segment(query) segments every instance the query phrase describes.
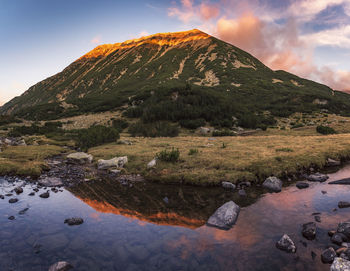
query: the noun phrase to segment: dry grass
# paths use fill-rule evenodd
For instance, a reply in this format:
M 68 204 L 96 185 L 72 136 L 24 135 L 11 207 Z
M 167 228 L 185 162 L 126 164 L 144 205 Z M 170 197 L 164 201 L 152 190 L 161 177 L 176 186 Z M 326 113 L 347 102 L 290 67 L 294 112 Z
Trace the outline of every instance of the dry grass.
M 340 135 L 322 136 L 266 136 L 230 137 L 213 138 L 199 137 L 155 138 L 126 138 L 133 141 L 133 145 L 124 145 L 110 144 L 92 148 L 89 152 L 97 159 L 102 158 L 106 159 L 114 157 L 127 155 L 130 159 L 126 169 L 129 173 L 140 173 L 153 180 L 191 183 L 196 184 L 213 184 L 225 180 L 236 182 L 240 180 L 248 180 L 257 182 L 272 174 L 279 176 L 289 173 L 295 173 L 303 168 L 307 168 L 311 166 L 322 167 L 328 157 L 335 158 L 350 157 L 350 134 L 338 134 Z M 155 170 L 147 170 L 146 165 L 159 151 L 172 148 L 172 147 L 180 149 L 180 163 L 171 163 L 159 162 Z M 199 149 L 198 153 L 194 155 L 188 155 L 189 149 Z M 224 143 L 226 147 L 222 148 Z
M 30 176 L 39 176 L 46 165 L 44 161 L 45 158 L 61 153 L 65 150 L 61 147 L 52 145 L 41 145 L 39 146 L 11 146 L 4 149 L 0 154 L 0 175 L 5 175 L 9 174 L 13 175 Z

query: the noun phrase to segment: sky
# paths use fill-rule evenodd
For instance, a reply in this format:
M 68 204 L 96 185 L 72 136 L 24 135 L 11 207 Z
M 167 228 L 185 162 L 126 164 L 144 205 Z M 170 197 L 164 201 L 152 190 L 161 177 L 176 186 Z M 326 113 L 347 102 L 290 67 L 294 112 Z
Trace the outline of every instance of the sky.
M 282 69 L 306 78 L 326 84 L 337 90 L 350 90 L 350 0 L 202 0 L 163 0 L 159 1 L 149 0 L 98 0 L 0 0 L 0 105 L 21 94 L 34 84 L 57 73 L 84 54 L 100 44 L 121 42 L 130 39 L 161 32 L 171 32 L 188 30 L 196 28 L 241 48 L 250 53 L 274 70 Z

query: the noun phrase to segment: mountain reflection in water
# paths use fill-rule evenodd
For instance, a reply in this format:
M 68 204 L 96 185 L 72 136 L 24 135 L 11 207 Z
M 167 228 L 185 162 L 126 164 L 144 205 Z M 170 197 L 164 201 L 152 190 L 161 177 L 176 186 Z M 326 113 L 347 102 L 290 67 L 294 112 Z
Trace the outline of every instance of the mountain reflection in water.
M 44 189 L 32 197 L 28 195 L 36 185 L 26 184 L 23 188 L 24 192 L 17 196 L 19 200 L 16 204 L 8 204 L 9 196 L 0 201 L 0 270 L 41 270 L 46 271 L 51 264 L 60 260 L 68 261 L 75 266 L 77 270 L 237 270 L 329 270 L 329 265 L 321 263 L 320 253 L 331 244 L 327 234 L 328 230 L 336 228 L 338 222 L 350 220 L 350 208 L 333 210 L 341 199 L 350 201 L 350 186 L 338 185 L 328 185 L 329 181 L 350 177 L 350 164 L 335 173 L 329 174 L 330 178 L 326 183 L 310 183 L 310 188 L 298 190 L 293 183 L 278 193 L 270 193 L 262 194 L 260 189 L 251 188 L 247 190 L 248 197 L 240 197 L 237 192 L 227 191 L 221 188 L 164 185 L 148 183 L 137 183 L 130 187 L 121 185 L 113 180 L 82 184 L 59 193 L 50 193 L 49 199 L 43 199 L 38 196 Z M 242 207 L 237 221 L 231 230 L 225 231 L 205 226 L 206 221 L 219 206 L 231 199 Z M 321 222 L 317 224 L 316 240 L 308 241 L 301 234 L 301 224 L 314 221 L 314 212 L 320 213 Z M 297 247 L 297 254 L 289 254 L 277 249 L 274 244 L 286 232 L 294 241 Z M 84 218 L 83 225 L 70 227 L 63 223 L 66 217 L 77 216 Z M 0 178 L 0 194 L 7 194 L 17 185 Z M 29 207 L 25 214 L 20 215 L 19 211 Z M 15 220 L 8 220 L 9 215 L 15 215 Z M 317 255 L 314 260 L 311 255 L 311 251 Z

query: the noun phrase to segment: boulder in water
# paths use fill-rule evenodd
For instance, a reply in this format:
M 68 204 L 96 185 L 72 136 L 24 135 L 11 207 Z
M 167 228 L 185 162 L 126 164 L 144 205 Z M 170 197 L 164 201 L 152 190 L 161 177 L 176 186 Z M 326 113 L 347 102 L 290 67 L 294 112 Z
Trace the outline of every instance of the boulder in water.
M 77 153 L 72 153 L 67 156 L 67 159 L 68 163 L 79 164 L 84 164 L 91 163 L 93 159 L 93 156 L 89 154 L 82 152 L 75 152 Z
M 289 253 L 295 253 L 296 251 L 296 247 L 294 243 L 290 237 L 286 234 L 285 233 L 277 243 L 276 242 L 276 247 L 281 250 L 285 251 Z
M 208 219 L 207 224 L 209 226 L 215 227 L 226 230 L 230 229 L 233 226 L 237 219 L 239 214 L 240 208 L 239 206 L 232 201 L 229 201 L 217 209 L 213 215 Z
M 266 188 L 271 191 L 276 192 L 280 192 L 282 188 L 282 181 L 276 177 L 272 177 L 274 176 L 267 178 L 262 185 L 265 189 Z

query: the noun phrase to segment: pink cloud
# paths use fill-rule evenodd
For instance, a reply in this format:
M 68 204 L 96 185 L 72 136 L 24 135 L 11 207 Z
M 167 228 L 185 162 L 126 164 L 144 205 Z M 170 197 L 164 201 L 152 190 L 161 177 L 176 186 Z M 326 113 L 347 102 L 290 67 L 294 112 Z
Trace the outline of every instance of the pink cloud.
M 303 77 L 318 81 L 338 90 L 350 90 L 350 72 L 333 70 L 329 67 L 316 67 L 313 54 L 316 46 L 321 45 L 343 46 L 350 43 L 346 35 L 340 33 L 350 33 L 350 26 L 343 26 L 339 29 L 326 30 L 315 34 L 301 35 L 299 31 L 300 26 L 308 18 L 314 17 L 317 13 L 332 5 L 345 3 L 345 0 L 299 0 L 290 5 L 288 9 L 278 14 L 277 10 L 271 11 L 265 6 L 261 6 L 256 0 L 243 1 L 231 0 L 221 0 L 221 4 L 227 8 L 221 12 L 216 3 L 205 1 L 196 4 L 190 0 L 182 0 L 180 6 L 175 6 L 169 9 L 169 16 L 176 16 L 181 22 L 196 24 L 198 28 L 206 29 L 209 33 L 252 54 L 273 70 L 282 69 Z M 288 15 L 291 19 L 284 24 L 275 24 L 274 20 Z
M 95 36 L 94 38 L 90 40 L 90 43 L 94 44 L 98 44 L 101 43 L 101 37 L 99 36 Z

